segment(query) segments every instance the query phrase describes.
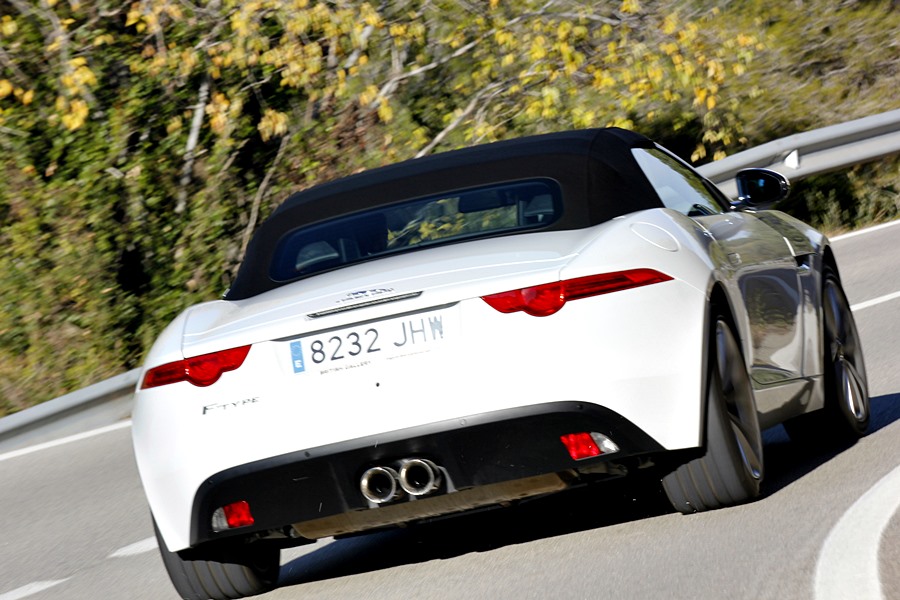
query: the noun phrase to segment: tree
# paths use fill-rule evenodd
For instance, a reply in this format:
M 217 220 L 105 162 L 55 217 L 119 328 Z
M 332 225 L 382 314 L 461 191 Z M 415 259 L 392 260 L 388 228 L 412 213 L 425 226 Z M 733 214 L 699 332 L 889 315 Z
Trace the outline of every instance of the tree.
M 8 411 L 135 366 L 161 327 L 187 304 L 214 297 L 226 287 L 256 225 L 291 191 L 372 166 L 464 145 L 563 128 L 658 123 L 699 132 L 693 158 L 719 154 L 741 139 L 741 125 L 735 114 L 747 88 L 739 84 L 760 45 L 751 35 L 720 38 L 712 27 L 717 11 L 694 15 L 653 2 L 619 1 L 588 5 L 572 0 L 515 1 L 403 0 L 377 5 L 359 1 L 261 0 L 138 0 L 124 4 L 110 1 L 0 0 L 0 151 L 5 169 L 0 189 L 0 236 L 7 251 L 0 259 L 3 312 L 0 316 L 0 391 Z

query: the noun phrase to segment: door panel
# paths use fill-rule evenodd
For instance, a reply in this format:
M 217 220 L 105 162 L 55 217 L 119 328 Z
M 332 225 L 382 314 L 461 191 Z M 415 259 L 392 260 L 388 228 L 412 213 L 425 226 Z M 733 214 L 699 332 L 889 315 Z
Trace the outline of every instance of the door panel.
M 740 332 L 745 341 L 748 365 L 755 387 L 781 383 L 802 377 L 804 369 L 804 301 L 800 280 L 801 262 L 795 258 L 808 250 L 805 238 L 772 215 L 738 212 L 732 210 L 726 198 L 711 184 L 697 174 L 692 168 L 661 148 L 633 150 L 635 158 L 665 206 L 686 215 L 702 226 L 713 240 L 710 250 L 721 269 L 733 300 L 744 304 L 735 312 Z
M 742 328 L 743 335 L 749 335 L 749 360 L 752 380 L 758 385 L 767 385 L 801 377 L 803 373 L 804 343 L 803 310 L 804 304 L 800 286 L 798 268 L 790 247 L 780 233 L 750 213 L 728 213 L 694 218 L 706 227 L 727 258 L 728 269 L 731 273 L 730 283 L 744 303 L 746 318 Z

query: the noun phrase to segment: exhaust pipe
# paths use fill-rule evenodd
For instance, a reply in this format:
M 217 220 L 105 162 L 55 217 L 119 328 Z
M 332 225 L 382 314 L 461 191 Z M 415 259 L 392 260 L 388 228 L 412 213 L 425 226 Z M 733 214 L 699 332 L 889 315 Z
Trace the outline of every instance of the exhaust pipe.
M 413 458 L 400 461 L 399 482 L 402 490 L 411 496 L 416 497 L 427 495 L 436 490 L 441 485 L 441 472 L 435 463 L 427 459 Z
M 391 467 L 371 467 L 363 473 L 360 482 L 360 489 L 364 497 L 371 502 L 375 504 L 383 504 L 392 501 L 399 497 L 401 492 L 397 485 L 399 477 L 398 472 Z

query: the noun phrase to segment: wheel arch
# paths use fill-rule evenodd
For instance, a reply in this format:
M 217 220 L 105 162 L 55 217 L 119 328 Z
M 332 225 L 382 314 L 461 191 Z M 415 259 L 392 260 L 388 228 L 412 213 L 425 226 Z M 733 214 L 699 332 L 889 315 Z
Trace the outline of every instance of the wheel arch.
M 702 434 L 703 448 L 706 448 L 707 440 L 707 416 L 709 399 L 705 392 L 709 375 L 709 370 L 711 362 L 709 354 L 713 347 L 713 319 L 718 312 L 727 319 L 733 330 L 737 335 L 742 354 L 742 359 L 746 362 L 747 353 L 745 343 L 749 338 L 742 329 L 743 324 L 736 317 L 736 311 L 724 284 L 717 280 L 711 280 L 705 317 L 703 343 L 703 362 L 701 366 L 701 388 L 704 392 L 701 402 L 700 420 L 700 427 Z
M 817 294 L 815 304 L 815 317 L 814 322 L 816 343 L 811 360 L 811 367 L 806 368 L 806 375 L 811 376 L 814 382 L 806 412 L 820 408 L 824 405 L 825 390 L 824 385 L 824 373 L 825 367 L 824 354 L 825 350 L 823 333 L 824 311 L 824 288 L 826 267 L 834 271 L 840 283 L 841 278 L 834 252 L 828 243 L 823 243 L 819 257 L 819 263 L 816 267 L 815 289 Z
M 749 335 L 745 330 L 747 324 L 736 317 L 740 309 L 735 307 L 735 303 L 722 282 L 713 280 L 709 289 L 706 315 L 704 344 L 705 348 L 704 356 L 708 356 L 709 344 L 712 335 L 711 322 L 715 312 L 720 312 L 727 319 L 737 335 L 744 361 L 748 355 L 746 345 L 749 339 Z
M 835 273 L 838 277 L 839 281 L 841 278 L 836 259 L 833 252 L 832 248 L 829 244 L 825 244 L 822 249 L 822 267 L 828 265 Z
M 720 310 L 728 318 L 729 322 L 738 338 L 745 364 L 748 356 L 751 356 L 749 345 L 751 343 L 750 326 L 743 299 L 736 290 L 730 288 L 729 284 L 719 278 L 711 277 L 707 294 L 708 301 L 706 319 L 707 335 L 703 342 L 708 344 L 710 322 L 714 308 Z M 748 370 L 751 365 L 747 364 Z
M 746 359 L 727 292 L 720 283 L 712 281 L 707 304 L 704 349 L 704 390 L 710 389 L 710 393 L 704 393 L 702 405 L 703 420 L 703 442 L 699 455 L 682 464 L 662 478 L 662 486 L 673 507 L 684 514 L 718 508 L 748 501 L 758 496 L 763 472 L 762 444 L 755 399 L 745 366 Z M 709 371 L 715 368 L 714 359 L 710 354 L 716 346 L 718 325 L 723 319 L 726 323 L 725 346 L 741 353 L 741 366 L 736 362 L 729 363 L 739 370 L 743 367 L 743 385 L 738 384 L 729 389 L 736 390 L 743 389 L 746 394 L 744 405 L 747 411 L 738 410 L 738 418 L 743 420 L 742 413 L 748 415 L 755 431 L 756 449 L 746 454 L 742 449 L 743 443 L 736 439 L 729 423 L 729 410 L 725 405 L 727 399 L 712 392 L 713 378 L 718 386 L 719 377 Z M 732 380 L 735 370 L 727 367 L 723 371 Z M 730 349 L 725 349 L 726 356 L 734 356 Z M 753 444 L 742 435 L 745 444 Z

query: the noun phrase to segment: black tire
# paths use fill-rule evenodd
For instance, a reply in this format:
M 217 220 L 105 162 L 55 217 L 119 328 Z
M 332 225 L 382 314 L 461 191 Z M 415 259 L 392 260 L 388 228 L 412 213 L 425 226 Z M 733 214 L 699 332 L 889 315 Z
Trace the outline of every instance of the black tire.
M 684 514 L 699 512 L 742 503 L 758 496 L 763 475 L 763 444 L 753 392 L 741 349 L 729 320 L 720 313 L 712 320 L 708 356 L 706 404 L 706 439 L 704 455 L 680 466 L 662 479 L 663 487 L 673 507 Z
M 784 422 L 785 430 L 793 440 L 805 445 L 822 446 L 852 442 L 866 434 L 870 420 L 870 407 L 867 378 L 860 340 L 853 315 L 837 274 L 831 266 L 827 264 L 823 267 L 822 302 L 822 323 L 824 408 Z
M 170 578 L 180 597 L 186 600 L 232 600 L 260 594 L 271 590 L 275 587 L 279 573 L 280 551 L 276 548 L 267 547 L 256 549 L 251 546 L 235 547 L 223 550 L 217 560 L 183 559 L 178 553 L 169 551 L 154 522 L 154 528 L 162 559 Z

